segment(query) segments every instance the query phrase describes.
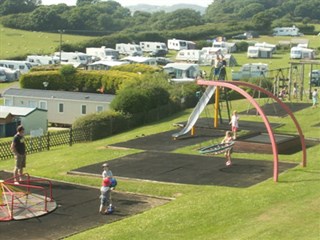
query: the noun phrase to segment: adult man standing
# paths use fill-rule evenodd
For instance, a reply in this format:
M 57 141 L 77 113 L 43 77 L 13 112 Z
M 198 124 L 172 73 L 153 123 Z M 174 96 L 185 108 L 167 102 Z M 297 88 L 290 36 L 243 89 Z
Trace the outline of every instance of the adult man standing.
M 14 154 L 15 161 L 15 165 L 13 173 L 14 179 L 14 183 L 16 184 L 20 183 L 18 181 L 18 174 L 20 176 L 19 181 L 22 181 L 21 176 L 23 174 L 23 170 L 26 166 L 26 151 L 24 133 L 24 127 L 20 124 L 17 128 L 17 132 L 14 137 L 11 146 L 11 150 Z

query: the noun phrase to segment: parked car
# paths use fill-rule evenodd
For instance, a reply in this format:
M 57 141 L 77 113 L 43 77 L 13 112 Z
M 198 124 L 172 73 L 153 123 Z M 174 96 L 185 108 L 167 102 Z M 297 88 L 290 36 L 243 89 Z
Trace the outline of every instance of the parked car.
M 158 65 L 163 65 L 163 66 L 168 64 L 169 63 L 173 63 L 173 61 L 167 58 L 162 57 L 158 57 L 157 56 L 156 61 Z
M 155 49 L 157 50 L 152 50 L 154 51 L 150 52 L 149 56 L 154 57 L 165 57 L 167 53 L 168 52 L 164 49 Z
M 310 80 L 310 84 L 316 86 L 320 86 L 320 70 L 312 70 L 311 74 L 310 72 L 309 74 Z

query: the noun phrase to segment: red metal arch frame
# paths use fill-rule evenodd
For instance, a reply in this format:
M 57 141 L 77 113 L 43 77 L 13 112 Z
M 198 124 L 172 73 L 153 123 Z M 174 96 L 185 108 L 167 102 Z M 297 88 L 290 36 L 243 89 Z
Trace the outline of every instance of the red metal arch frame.
M 255 85 L 243 82 L 223 81 L 212 81 L 198 80 L 197 83 L 199 85 L 208 85 L 229 88 L 236 91 L 246 98 L 257 110 L 263 120 L 270 138 L 272 149 L 274 160 L 273 159 L 274 164 L 273 175 L 274 181 L 277 182 L 278 180 L 278 164 L 279 160 L 278 155 L 278 150 L 274 134 L 272 128 L 266 115 L 260 106 L 253 97 L 252 97 L 245 91 L 236 85 L 242 86 L 246 86 L 264 93 L 278 102 L 281 107 L 288 113 L 293 120 L 299 132 L 303 153 L 303 166 L 307 165 L 306 164 L 306 151 L 304 139 L 301 128 L 300 127 L 294 116 L 290 110 L 282 101 L 266 90 L 259 87 Z

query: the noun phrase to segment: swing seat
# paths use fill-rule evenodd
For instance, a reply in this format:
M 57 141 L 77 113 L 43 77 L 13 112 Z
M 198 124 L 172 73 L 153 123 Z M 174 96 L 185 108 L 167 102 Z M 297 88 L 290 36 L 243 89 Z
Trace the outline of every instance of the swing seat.
M 202 148 L 201 147 L 198 151 L 202 154 L 220 154 L 225 152 L 229 150 L 233 147 L 234 143 L 235 142 L 231 142 L 229 143 L 224 143 L 216 144 Z

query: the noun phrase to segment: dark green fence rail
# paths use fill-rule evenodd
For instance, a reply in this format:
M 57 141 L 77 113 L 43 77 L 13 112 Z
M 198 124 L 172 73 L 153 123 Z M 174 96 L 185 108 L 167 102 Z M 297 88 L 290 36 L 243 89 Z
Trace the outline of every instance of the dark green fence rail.
M 30 154 L 38 152 L 51 150 L 50 148 L 63 145 L 67 145 L 71 146 L 76 143 L 86 142 L 92 140 L 91 132 L 89 129 L 81 128 L 73 129 L 71 128 L 67 130 L 63 130 L 55 132 L 48 132 L 44 135 L 39 137 L 28 137 L 30 136 L 25 137 L 26 150 L 27 154 Z M 0 159 L 5 159 L 12 158 L 13 154 L 10 148 L 12 141 L 7 141 L 5 142 L 0 142 Z

